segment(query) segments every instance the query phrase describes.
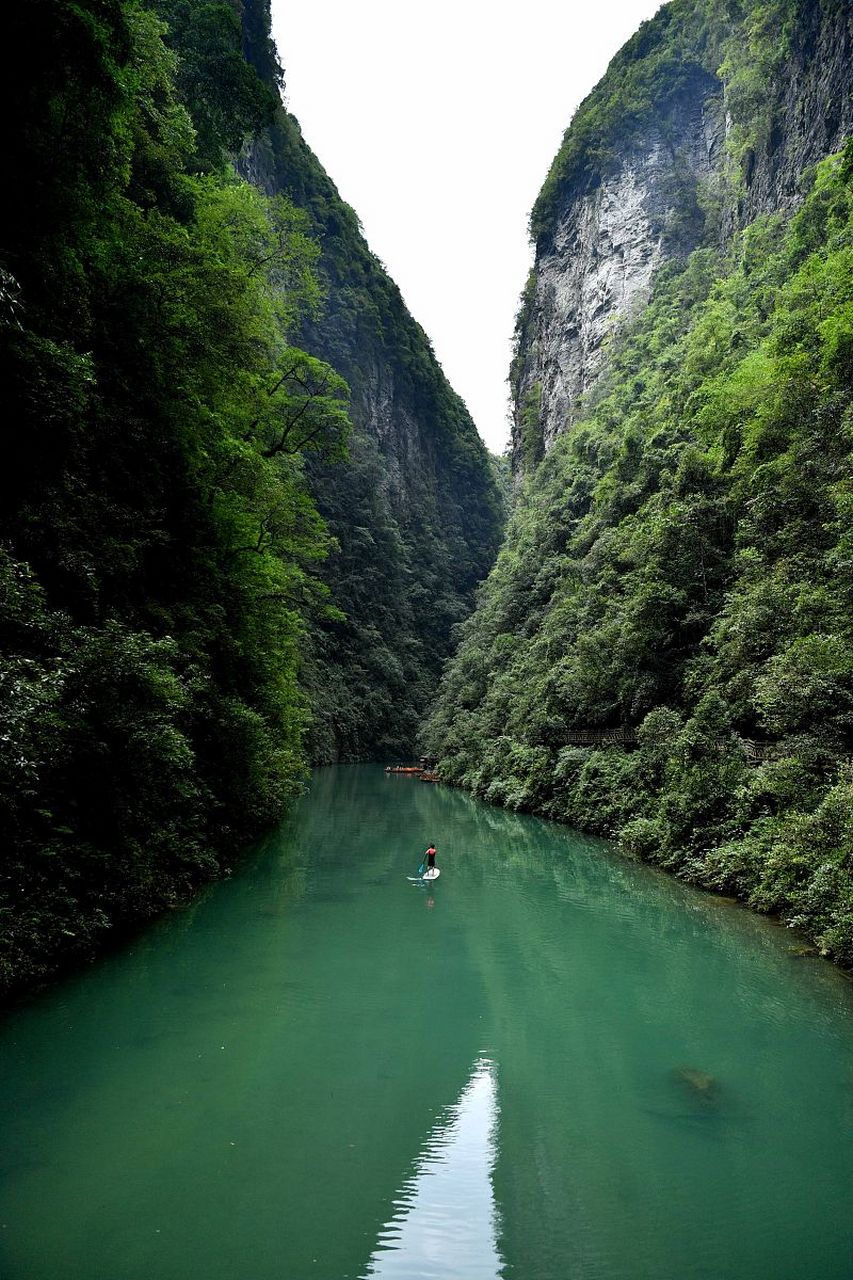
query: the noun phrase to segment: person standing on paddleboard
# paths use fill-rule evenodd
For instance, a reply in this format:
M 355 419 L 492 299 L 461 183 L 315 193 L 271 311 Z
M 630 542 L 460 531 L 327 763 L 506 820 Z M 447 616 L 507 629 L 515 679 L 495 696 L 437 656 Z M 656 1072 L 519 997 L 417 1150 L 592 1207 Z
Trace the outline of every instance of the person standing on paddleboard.
M 431 842 L 427 850 L 426 849 L 425 857 L 427 864 L 427 870 L 432 870 L 435 865 L 436 850 L 434 844 Z

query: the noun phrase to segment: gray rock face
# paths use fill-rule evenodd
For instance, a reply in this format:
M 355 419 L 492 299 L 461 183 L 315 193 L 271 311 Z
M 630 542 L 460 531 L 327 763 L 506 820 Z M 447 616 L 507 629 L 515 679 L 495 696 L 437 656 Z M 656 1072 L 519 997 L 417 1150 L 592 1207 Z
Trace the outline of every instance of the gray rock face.
M 747 158 L 745 175 L 746 191 L 731 218 L 730 229 L 745 225 L 762 212 L 794 210 L 801 197 L 803 171 L 823 158 L 841 149 L 853 130 L 853 4 L 848 0 L 830 0 L 801 5 L 800 24 L 793 37 L 791 52 L 784 65 L 771 127 L 756 154 Z
M 305 142 L 297 121 L 282 108 L 238 156 L 239 173 L 269 195 L 283 194 L 305 213 L 320 250 L 317 267 L 326 295 L 320 314 L 303 314 L 290 336 L 295 345 L 328 362 L 350 387 L 349 415 L 352 425 L 346 461 L 335 462 L 318 454 L 307 454 L 303 463 L 309 489 L 335 543 L 318 571 L 340 616 L 315 617 L 302 643 L 304 685 L 314 722 L 306 745 L 313 762 L 409 755 L 413 751 L 422 716 L 439 680 L 442 664 L 453 643 L 453 627 L 471 610 L 476 583 L 486 575 L 497 552 L 503 526 L 501 500 L 488 454 L 464 405 L 448 383 L 421 328 L 409 313 L 397 288 L 363 238 L 356 217 Z M 241 0 L 245 46 L 270 90 L 276 91 L 275 60 L 271 53 L 269 0 Z
M 359 387 L 354 390 L 351 406 L 352 420 L 362 425 L 375 440 L 383 460 L 385 490 L 394 511 L 402 511 L 408 503 L 417 501 L 413 487 L 414 479 L 432 453 L 432 443 L 424 429 L 424 425 L 412 411 L 405 395 L 397 386 L 394 371 L 388 363 L 377 356 L 362 352 L 356 354 L 360 357 L 362 376 Z M 352 367 L 353 358 L 351 354 L 348 368 Z
M 516 475 L 531 463 L 531 438 L 539 440 L 533 456 L 541 456 L 577 418 L 583 396 L 591 392 L 605 364 L 608 338 L 646 303 L 656 271 L 666 262 L 682 260 L 709 235 L 699 201 L 703 187 L 718 185 L 728 162 L 725 144 L 729 123 L 724 110 L 722 81 L 697 69 L 665 124 L 653 119 L 628 142 L 614 144 L 615 158 L 598 179 L 589 178 L 565 192 L 553 236 L 538 248 L 533 289 L 522 325 L 514 374 L 513 462 Z M 834 3 L 802 5 L 802 24 L 794 33 L 772 107 L 770 125 L 755 152 L 745 157 L 743 190 L 728 200 L 714 234 L 726 240 L 761 213 L 793 210 L 800 199 L 803 170 L 839 148 L 853 131 L 853 2 L 838 0 Z M 538 425 L 530 421 L 538 403 Z
M 608 337 L 647 300 L 653 276 L 664 261 L 686 257 L 702 237 L 703 219 L 697 203 L 698 186 L 716 172 L 725 132 L 719 86 L 710 78 L 699 77 L 695 97 L 686 99 L 676 124 L 665 133 L 659 126 L 651 126 L 645 136 L 633 142 L 613 172 L 570 197 L 558 222 L 553 241 L 537 260 L 535 295 L 524 341 L 524 367 L 517 386 L 519 405 L 537 383 L 541 387 L 540 427 L 545 450 L 572 423 L 580 397 L 592 387 L 599 373 Z M 516 420 L 514 440 L 517 449 L 520 445 L 521 423 Z
M 319 322 L 306 321 L 303 329 L 293 339 L 333 366 L 348 382 L 351 392 L 349 415 L 356 430 L 366 435 L 382 459 L 382 494 L 395 512 L 403 511 L 419 498 L 418 482 L 425 469 L 433 472 L 440 463 L 435 450 L 435 421 L 415 411 L 411 386 L 406 386 L 395 364 L 393 347 L 379 333 L 367 333 L 357 314 L 338 307 L 333 285 L 329 302 Z M 253 143 L 246 146 L 235 164 L 241 176 L 266 194 L 275 195 L 282 185 L 263 146 Z M 469 431 L 477 434 L 472 422 Z

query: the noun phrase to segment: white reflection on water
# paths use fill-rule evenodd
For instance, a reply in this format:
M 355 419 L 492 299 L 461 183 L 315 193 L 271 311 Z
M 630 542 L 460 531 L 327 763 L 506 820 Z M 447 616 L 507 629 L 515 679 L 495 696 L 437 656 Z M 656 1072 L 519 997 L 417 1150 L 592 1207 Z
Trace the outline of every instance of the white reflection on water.
M 498 1116 L 496 1084 L 493 1064 L 483 1057 L 475 1063 L 470 1078 L 458 1101 L 450 1107 L 429 1137 L 412 1173 L 395 1202 L 393 1216 L 383 1229 L 363 1277 L 390 1280 L 499 1280 L 503 1263 L 497 1248 L 497 1216 L 491 1181 Z

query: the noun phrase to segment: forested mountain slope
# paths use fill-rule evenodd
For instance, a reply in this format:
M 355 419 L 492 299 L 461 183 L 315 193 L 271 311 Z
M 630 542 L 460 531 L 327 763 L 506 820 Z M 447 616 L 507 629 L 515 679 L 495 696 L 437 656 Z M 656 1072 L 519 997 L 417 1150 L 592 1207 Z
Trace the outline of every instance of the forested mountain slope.
M 0 481 L 0 842 L 0 987 L 25 983 L 94 948 L 111 927 L 149 917 L 228 865 L 243 840 L 274 820 L 302 784 L 312 703 L 323 712 L 315 738 L 318 753 L 367 752 L 404 740 L 425 700 L 453 621 L 495 546 L 499 508 L 486 453 L 393 287 L 358 239 L 356 221 L 279 112 L 274 53 L 229 0 L 32 0 L 5 15 L 5 35 L 16 66 L 0 85 L 4 157 L 15 191 L 0 207 L 0 351 L 8 444 Z M 359 362 L 323 325 L 348 306 L 368 329 L 383 326 L 384 349 L 411 407 L 410 436 L 387 448 L 416 456 L 400 494 L 409 523 L 391 517 L 382 451 L 362 430 Z M 237 175 L 232 161 L 253 139 L 278 139 L 278 174 L 302 174 L 267 195 Z M 341 270 L 363 275 L 364 296 L 334 292 L 328 243 L 340 233 Z M 410 677 L 399 722 L 387 704 Z M 420 522 L 438 538 L 415 554 Z M 459 589 L 441 580 L 449 563 L 460 565 Z M 244 56 L 244 45 L 269 64 L 260 75 Z M 325 361 L 340 348 L 342 370 Z
M 517 505 L 502 552 L 446 675 L 425 739 L 447 777 L 498 803 L 534 810 L 619 839 L 625 849 L 787 917 L 843 963 L 853 964 L 853 610 L 851 404 L 853 369 L 853 144 L 844 144 L 851 120 L 851 5 L 844 3 L 690 4 L 675 0 L 634 36 L 576 116 L 533 212 L 537 262 L 522 304 L 515 364 Z
M 503 512 L 486 451 L 462 402 L 447 382 L 420 327 L 407 312 L 399 292 L 365 242 L 355 216 L 304 141 L 297 121 L 282 108 L 242 155 L 240 168 L 269 194 L 283 192 L 310 215 L 312 230 L 323 250 L 318 269 L 328 295 L 320 315 L 307 318 L 301 334 L 307 347 L 332 363 L 350 384 L 353 431 L 346 468 L 311 459 L 310 481 L 320 509 L 339 544 L 323 571 L 346 622 L 327 620 L 313 629 L 310 676 L 313 712 L 311 749 L 314 760 L 372 757 L 379 753 L 411 753 L 422 715 L 434 693 L 451 641 L 451 629 L 471 611 L 474 588 L 493 564 L 501 537 Z M 266 83 L 275 84 L 275 54 L 269 38 L 269 0 L 243 0 L 244 48 Z

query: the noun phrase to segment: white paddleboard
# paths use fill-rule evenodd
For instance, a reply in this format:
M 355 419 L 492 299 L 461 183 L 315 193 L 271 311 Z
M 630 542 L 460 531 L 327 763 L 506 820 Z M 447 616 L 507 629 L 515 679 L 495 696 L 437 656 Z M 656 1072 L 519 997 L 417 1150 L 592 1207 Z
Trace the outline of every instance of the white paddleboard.
M 418 883 L 425 882 L 429 882 L 437 879 L 440 874 L 440 868 L 433 868 L 428 870 L 421 876 L 411 876 L 407 877 L 409 881 Z

